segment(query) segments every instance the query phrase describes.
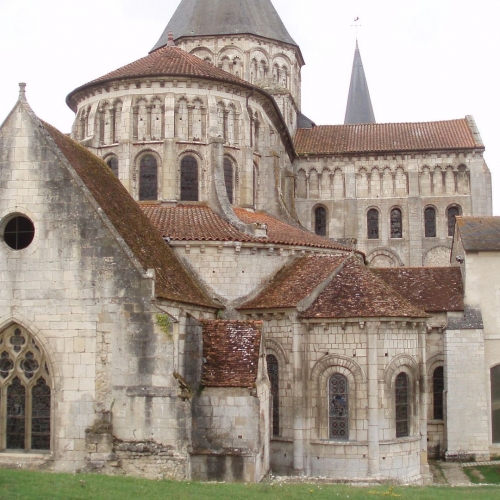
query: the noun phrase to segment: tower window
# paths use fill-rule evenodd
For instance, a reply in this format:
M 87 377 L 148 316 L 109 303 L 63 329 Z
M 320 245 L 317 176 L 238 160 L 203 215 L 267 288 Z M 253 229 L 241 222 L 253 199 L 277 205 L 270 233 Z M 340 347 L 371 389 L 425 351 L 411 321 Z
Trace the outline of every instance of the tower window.
M 315 210 L 315 234 L 322 236 L 327 236 L 327 210 L 323 207 L 317 207 Z
M 5 226 L 3 233 L 3 238 L 6 244 L 11 248 L 15 250 L 20 250 L 28 247 L 33 240 L 35 232 L 34 226 L 31 220 L 24 216 L 19 215 L 10 219 Z
M 231 160 L 225 157 L 223 163 L 224 174 L 224 178 L 227 195 L 230 203 L 233 204 L 233 166 Z
M 185 156 L 181 162 L 181 201 L 199 201 L 198 188 L 198 165 L 196 159 L 192 156 Z
M 447 212 L 448 230 L 448 236 L 454 236 L 456 217 L 460 215 L 460 211 L 459 207 L 455 206 L 453 206 L 448 208 Z
M 279 417 L 280 417 L 279 406 L 279 368 L 277 358 L 273 355 L 266 355 L 268 376 L 271 384 L 271 404 L 270 406 L 271 414 L 272 436 L 279 436 L 280 432 L 279 428 L 280 424 Z
M 391 233 L 391 238 L 402 238 L 402 214 L 400 209 L 396 208 L 391 211 L 390 217 Z
M 157 200 L 158 196 L 158 170 L 156 157 L 150 154 L 142 156 L 140 163 L 140 177 L 139 200 L 143 201 L 152 200 Z
M 379 239 L 379 214 L 378 210 L 374 209 L 370 209 L 367 214 L 367 233 L 368 239 Z
M 493 443 L 500 443 L 500 365 L 492 367 L 490 371 L 491 389 L 491 410 L 492 440 Z
M 329 439 L 336 439 L 347 440 L 349 431 L 348 404 L 348 382 L 346 377 L 338 373 L 329 378 L 328 384 L 329 406 Z
M 437 420 L 442 420 L 444 417 L 443 392 L 444 390 L 444 371 L 443 367 L 437 367 L 433 373 L 433 418 Z
M 396 378 L 395 397 L 396 423 L 396 438 L 409 436 L 410 405 L 409 384 L 408 375 L 402 371 Z
M 425 237 L 436 237 L 436 210 L 432 207 L 427 207 L 424 213 L 425 233 Z
M 117 177 L 118 177 L 118 158 L 115 156 L 110 156 L 106 161 L 106 163 L 108 166 Z

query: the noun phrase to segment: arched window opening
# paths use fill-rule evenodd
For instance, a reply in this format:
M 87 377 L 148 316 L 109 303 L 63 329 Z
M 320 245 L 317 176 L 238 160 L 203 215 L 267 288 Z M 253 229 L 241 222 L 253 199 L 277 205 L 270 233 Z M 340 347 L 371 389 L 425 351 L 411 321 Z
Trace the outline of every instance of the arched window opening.
M 199 201 L 198 188 L 198 165 L 196 159 L 192 156 L 185 156 L 181 162 L 181 201 Z
M 106 161 L 106 163 L 108 166 L 117 177 L 118 177 L 118 158 L 115 156 L 110 156 Z
M 315 234 L 322 236 L 327 236 L 327 210 L 323 207 L 317 207 L 315 210 Z
M 272 434 L 274 436 L 280 436 L 280 428 L 279 395 L 279 367 L 277 358 L 273 355 L 266 355 L 268 376 L 271 384 L 271 397 L 270 414 Z
M 491 393 L 491 408 L 492 416 L 491 420 L 492 424 L 492 443 L 500 443 L 500 364 L 490 369 Z
M 402 238 L 402 214 L 400 209 L 396 208 L 391 211 L 390 217 L 391 231 L 391 238 Z
M 444 388 L 444 370 L 442 366 L 436 368 L 433 373 L 433 419 L 438 420 L 443 420 L 444 416 L 443 394 Z
M 457 206 L 453 206 L 448 208 L 447 212 L 448 230 L 448 236 L 454 236 L 456 217 L 460 215 L 460 211 L 458 207 Z
M 349 433 L 348 397 L 348 382 L 346 377 L 338 373 L 331 376 L 328 382 L 329 406 L 329 439 L 336 439 L 347 440 Z
M 370 209 L 367 214 L 367 233 L 368 239 L 379 239 L 379 214 L 378 210 L 374 209 Z
M 254 162 L 253 169 L 253 207 L 256 208 L 257 203 L 258 199 L 258 195 L 259 177 L 258 166 Z
M 51 412 L 51 390 L 49 386 L 50 376 L 46 360 L 40 346 L 20 327 L 14 325 L 0 335 L 0 385 L 1 399 L 6 404 L 0 406 L 0 420 L 5 421 L 5 427 L 0 433 L 0 450 L 50 450 L 51 430 L 50 422 Z
M 396 428 L 396 438 L 409 436 L 410 405 L 409 382 L 408 375 L 402 371 L 396 378 L 395 391 Z
M 425 232 L 425 237 L 436 237 L 436 210 L 432 207 L 427 207 L 424 212 Z
M 140 201 L 153 200 L 157 200 L 158 196 L 158 170 L 156 157 L 150 154 L 147 154 L 142 157 L 140 161 L 140 176 L 139 199 Z
M 224 178 L 227 195 L 230 203 L 233 204 L 233 166 L 231 160 L 228 158 L 224 158 L 223 164 L 224 174 Z

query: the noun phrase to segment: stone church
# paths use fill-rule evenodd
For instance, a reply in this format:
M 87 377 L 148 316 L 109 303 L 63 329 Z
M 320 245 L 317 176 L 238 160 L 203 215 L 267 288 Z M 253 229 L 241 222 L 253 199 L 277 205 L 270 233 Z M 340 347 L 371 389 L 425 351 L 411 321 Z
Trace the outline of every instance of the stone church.
M 428 456 L 487 458 L 500 447 L 500 317 L 495 306 L 500 280 L 488 272 L 500 256 L 500 221 L 491 215 L 491 178 L 483 158 L 484 146 L 472 117 L 429 123 L 376 124 L 359 50 L 356 46 L 345 125 L 319 126 L 301 112 L 301 52 L 269 0 L 182 0 L 164 33 L 146 56 L 78 87 L 66 99 L 76 117 L 69 137 L 34 115 L 22 83 L 18 101 L 0 128 L 0 274 L 0 464 L 64 471 L 88 470 L 162 478 L 259 482 L 267 474 L 321 476 L 337 479 L 390 480 L 420 484 L 429 481 Z

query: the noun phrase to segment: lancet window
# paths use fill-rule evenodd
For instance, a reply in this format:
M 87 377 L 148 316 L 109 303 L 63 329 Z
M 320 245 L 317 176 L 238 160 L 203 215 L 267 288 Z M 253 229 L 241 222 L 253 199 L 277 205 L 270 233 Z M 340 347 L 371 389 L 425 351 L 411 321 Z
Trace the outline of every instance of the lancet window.
M 326 236 L 327 232 L 327 212 L 324 207 L 320 206 L 315 209 L 315 218 L 314 223 L 315 229 L 315 233 L 321 236 Z
M 268 376 L 271 384 L 271 395 L 270 416 L 272 432 L 272 436 L 279 436 L 280 432 L 280 422 L 279 399 L 279 367 L 277 358 L 271 354 L 266 356 Z
M 491 411 L 492 419 L 491 417 L 492 433 L 492 443 L 500 443 L 500 365 L 492 367 L 490 371 L 491 391 Z
M 225 185 L 228 198 L 230 203 L 233 204 L 233 184 L 234 172 L 233 165 L 230 159 L 226 157 L 223 162 L 224 176 Z
M 349 392 L 348 381 L 346 377 L 338 373 L 329 378 L 328 382 L 329 414 L 329 439 L 336 439 L 347 440 L 349 435 Z
M 0 450 L 50 450 L 51 432 L 51 377 L 46 359 L 41 347 L 23 328 L 14 324 L 0 335 L 0 390 L 1 394 L 0 417 L 2 424 L 0 434 Z
M 192 156 L 188 155 L 181 160 L 180 175 L 181 201 L 199 201 L 198 186 L 199 183 L 198 178 L 198 164 L 196 159 Z
M 140 201 L 153 200 L 157 200 L 158 196 L 158 169 L 156 157 L 150 154 L 145 154 L 140 161 L 140 176 L 139 199 Z
M 427 207 L 424 212 L 425 233 L 425 237 L 436 237 L 436 210 L 432 207 Z
M 396 208 L 391 211 L 390 218 L 390 222 L 391 238 L 402 238 L 402 214 L 400 209 Z
M 118 167 L 118 159 L 115 155 L 111 156 L 106 159 L 106 163 L 108 166 L 117 177 L 118 177 L 119 170 Z
M 374 209 L 370 209 L 367 214 L 367 235 L 368 239 L 379 239 L 379 214 L 378 210 Z
M 433 419 L 439 420 L 443 420 L 444 416 L 444 403 L 443 399 L 444 393 L 444 370 L 442 366 L 435 368 L 433 375 Z
M 395 387 L 395 398 L 396 430 L 396 437 L 404 437 L 409 436 L 410 412 L 410 403 L 409 382 L 408 375 L 402 371 L 396 378 Z
M 448 232 L 448 236 L 454 236 L 456 217 L 460 215 L 460 210 L 458 206 L 452 206 L 448 208 L 447 213 Z

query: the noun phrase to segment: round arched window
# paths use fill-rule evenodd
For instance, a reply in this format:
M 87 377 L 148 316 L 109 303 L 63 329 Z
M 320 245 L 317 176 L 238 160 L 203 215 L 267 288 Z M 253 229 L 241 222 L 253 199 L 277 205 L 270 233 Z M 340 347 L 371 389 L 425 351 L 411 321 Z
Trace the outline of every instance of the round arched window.
M 20 250 L 29 246 L 33 240 L 35 232 L 34 225 L 30 219 L 22 215 L 18 215 L 10 219 L 4 227 L 3 238 L 6 244 L 11 248 L 15 250 Z

